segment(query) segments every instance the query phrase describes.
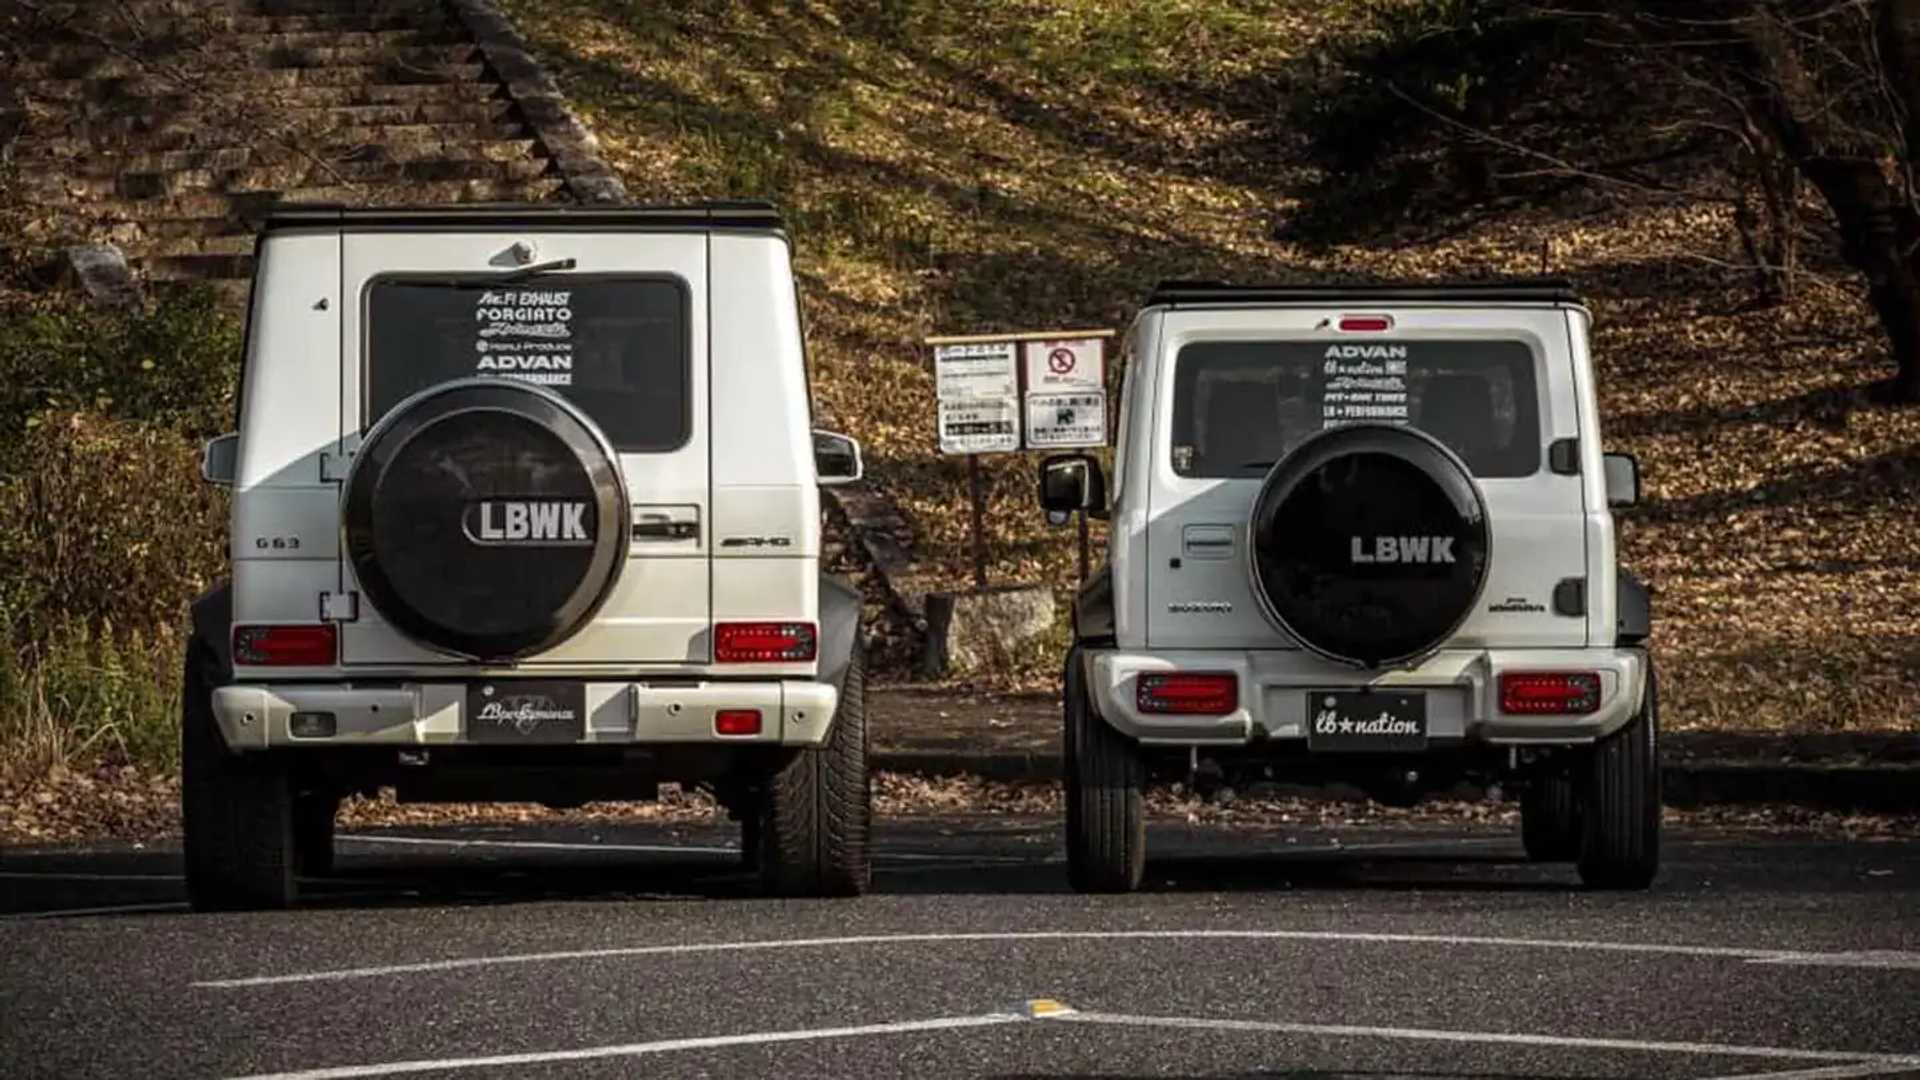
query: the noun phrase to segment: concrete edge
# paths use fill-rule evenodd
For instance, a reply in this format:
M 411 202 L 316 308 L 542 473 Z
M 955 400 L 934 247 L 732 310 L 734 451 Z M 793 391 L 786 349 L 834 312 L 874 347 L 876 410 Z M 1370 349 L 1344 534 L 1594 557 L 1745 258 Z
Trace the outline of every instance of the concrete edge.
M 1666 763 L 1661 770 L 1665 804 L 1677 808 L 1749 804 L 1789 804 L 1824 810 L 1899 814 L 1920 812 L 1920 766 L 1900 764 L 1864 765 L 1764 764 L 1736 762 L 1692 761 Z M 951 751 L 875 750 L 869 759 L 872 770 L 943 777 L 968 776 L 999 782 L 1053 782 L 1061 777 L 1061 760 L 1052 754 L 974 753 Z
M 486 62 L 521 111 L 536 140 L 554 162 L 574 198 L 581 203 L 624 203 L 631 200 L 623 182 L 601 156 L 598 140 L 568 104 L 557 83 L 535 55 L 533 49 L 494 0 L 445 0 L 479 47 Z

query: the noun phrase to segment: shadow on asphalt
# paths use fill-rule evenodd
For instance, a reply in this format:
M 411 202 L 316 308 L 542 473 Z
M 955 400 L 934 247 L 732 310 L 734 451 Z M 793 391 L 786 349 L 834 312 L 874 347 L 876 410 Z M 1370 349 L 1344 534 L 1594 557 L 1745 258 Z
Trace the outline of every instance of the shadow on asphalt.
M 586 852 L 495 857 L 478 853 L 407 852 L 403 855 L 345 855 L 334 875 L 302 880 L 301 908 L 334 909 L 499 905 L 564 902 L 684 902 L 688 900 L 759 900 L 755 879 L 736 855 L 715 853 L 691 857 Z M 1534 866 L 1517 853 L 1469 851 L 1383 853 L 1318 849 L 1307 852 L 1188 855 L 1149 859 L 1143 893 L 1345 890 L 1360 892 L 1508 893 L 1567 892 L 1576 889 L 1569 867 Z M 107 863 L 76 854 L 48 861 L 37 873 L 19 859 L 8 860 L 6 915 L 162 904 L 182 897 L 177 856 L 165 853 L 121 854 Z M 973 862 L 965 852 L 879 853 L 872 892 L 882 895 L 1038 895 L 1070 892 L 1063 861 L 982 854 Z M 124 914 L 165 915 L 161 909 Z

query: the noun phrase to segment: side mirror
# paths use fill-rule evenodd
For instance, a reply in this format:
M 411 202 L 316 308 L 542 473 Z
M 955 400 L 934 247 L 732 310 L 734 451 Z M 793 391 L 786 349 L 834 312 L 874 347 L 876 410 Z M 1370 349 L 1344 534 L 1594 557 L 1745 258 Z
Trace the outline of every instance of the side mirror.
M 1039 495 L 1041 505 L 1054 524 L 1064 523 L 1067 515 L 1074 511 L 1084 511 L 1096 519 L 1108 516 L 1105 478 L 1098 460 L 1090 454 L 1051 455 L 1041 461 Z
M 851 483 L 864 478 L 863 463 L 859 443 L 849 436 L 833 432 L 816 430 L 812 432 L 814 458 L 818 483 L 823 486 L 833 486 Z
M 1620 452 L 1603 453 L 1604 476 L 1608 503 L 1609 507 L 1629 507 L 1637 504 L 1640 496 L 1640 483 L 1637 459 L 1631 454 Z
M 238 433 L 228 433 L 215 438 L 206 443 L 203 449 L 201 464 L 201 476 L 206 482 L 220 486 L 231 487 L 234 482 L 237 466 Z

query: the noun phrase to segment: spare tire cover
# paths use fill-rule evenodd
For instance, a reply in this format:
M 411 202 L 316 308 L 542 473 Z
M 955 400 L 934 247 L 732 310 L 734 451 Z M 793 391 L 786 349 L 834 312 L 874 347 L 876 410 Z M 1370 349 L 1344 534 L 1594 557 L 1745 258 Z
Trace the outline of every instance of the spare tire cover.
M 1435 438 L 1410 427 L 1356 424 L 1312 435 L 1271 469 L 1255 502 L 1250 531 L 1254 583 L 1270 618 L 1308 648 L 1331 658 L 1371 668 L 1416 660 L 1444 643 L 1468 617 L 1485 585 L 1491 544 L 1486 507 L 1465 463 Z
M 626 487 L 613 449 L 591 419 L 566 400 L 544 388 L 503 379 L 478 378 L 440 384 L 401 402 L 368 433 L 347 480 L 343 518 L 345 549 L 367 599 L 396 629 L 433 648 L 478 659 L 512 659 L 552 648 L 586 624 L 611 590 L 627 553 L 630 513 Z

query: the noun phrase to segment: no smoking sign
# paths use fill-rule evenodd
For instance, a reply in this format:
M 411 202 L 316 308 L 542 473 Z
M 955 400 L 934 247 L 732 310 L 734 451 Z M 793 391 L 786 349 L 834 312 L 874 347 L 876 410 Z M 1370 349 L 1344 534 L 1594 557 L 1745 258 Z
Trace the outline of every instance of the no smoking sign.
M 1075 391 L 1095 391 L 1103 389 L 1103 340 L 1099 338 L 1030 341 L 1025 343 L 1026 390 L 1027 394 Z

